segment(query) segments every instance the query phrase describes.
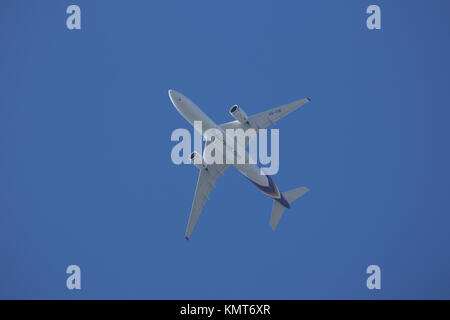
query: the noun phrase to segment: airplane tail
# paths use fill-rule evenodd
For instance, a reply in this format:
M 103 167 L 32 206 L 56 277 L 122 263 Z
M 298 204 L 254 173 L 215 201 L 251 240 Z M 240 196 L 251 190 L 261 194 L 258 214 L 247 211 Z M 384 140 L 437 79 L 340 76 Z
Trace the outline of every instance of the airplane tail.
M 286 207 L 282 205 L 279 201 L 275 200 L 274 201 L 270 222 L 270 225 L 273 231 L 275 229 L 286 208 Z M 309 191 L 309 189 L 305 187 L 301 187 L 299 188 L 293 189 L 282 193 L 283 196 L 289 203 L 290 204 L 303 195 L 307 192 Z

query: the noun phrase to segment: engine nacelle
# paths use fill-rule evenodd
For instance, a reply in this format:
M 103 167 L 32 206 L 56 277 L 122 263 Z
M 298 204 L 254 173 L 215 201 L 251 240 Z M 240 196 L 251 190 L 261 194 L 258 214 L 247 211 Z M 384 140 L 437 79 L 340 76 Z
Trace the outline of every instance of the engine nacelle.
M 206 165 L 201 155 L 194 151 L 194 152 L 191 153 L 190 157 L 191 163 L 195 165 L 198 169 L 203 170 L 201 169 L 206 169 Z
M 230 109 L 229 111 L 232 116 L 241 123 L 244 124 L 244 123 L 248 123 L 248 117 L 246 113 L 237 105 L 233 105 Z

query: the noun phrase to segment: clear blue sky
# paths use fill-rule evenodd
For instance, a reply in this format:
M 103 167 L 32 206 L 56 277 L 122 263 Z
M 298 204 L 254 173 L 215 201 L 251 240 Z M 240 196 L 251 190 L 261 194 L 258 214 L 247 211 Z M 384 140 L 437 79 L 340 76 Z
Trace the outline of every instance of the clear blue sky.
M 2 0 L 0 8 L 0 298 L 116 298 L 177 299 L 426 298 L 450 298 L 450 143 L 450 62 L 448 1 L 129 1 L 98 1 L 76 0 L 28 1 Z M 280 123 L 280 171 L 274 178 L 281 191 L 304 185 L 312 190 L 287 212 L 274 233 L 268 225 L 272 202 L 232 168 L 219 180 L 189 242 L 183 239 L 198 172 L 195 167 L 173 165 L 170 158 L 172 130 L 189 125 L 172 107 L 166 91 L 172 87 L 190 97 L 219 124 L 231 120 L 227 109 L 236 102 L 251 114 L 304 97 L 311 97 L 313 101 Z M 382 30 L 370 32 L 365 25 L 365 10 L 369 4 L 379 4 L 382 11 Z M 68 31 L 65 24 L 67 5 L 77 3 L 82 9 L 82 31 Z M 378 264 L 382 272 L 382 290 L 374 293 L 365 287 L 367 265 Z M 70 291 L 65 288 L 67 265 L 78 264 L 82 271 L 82 291 Z

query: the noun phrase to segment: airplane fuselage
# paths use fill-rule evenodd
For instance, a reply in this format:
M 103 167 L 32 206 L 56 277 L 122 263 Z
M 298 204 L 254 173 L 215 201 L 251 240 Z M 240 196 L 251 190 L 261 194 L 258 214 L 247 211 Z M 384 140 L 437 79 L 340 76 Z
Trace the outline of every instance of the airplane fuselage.
M 191 100 L 175 90 L 169 90 L 169 96 L 174 106 L 181 115 L 195 128 L 194 121 L 201 121 L 202 127 L 200 134 L 204 135 L 205 131 L 212 129 L 220 130 L 225 135 L 225 131 L 210 118 L 193 102 Z M 265 194 L 281 203 L 285 208 L 290 208 L 289 202 L 285 199 L 283 195 L 279 190 L 275 183 L 269 175 L 264 174 L 264 170 L 255 164 L 248 163 L 244 164 L 236 163 L 232 165 L 242 174 L 247 178 L 261 191 Z M 238 152 L 242 152 L 239 147 L 236 151 L 238 157 L 243 157 L 248 158 L 248 154 L 245 148 L 242 155 Z M 226 139 L 224 139 L 225 148 L 234 150 L 234 146 L 226 145 Z

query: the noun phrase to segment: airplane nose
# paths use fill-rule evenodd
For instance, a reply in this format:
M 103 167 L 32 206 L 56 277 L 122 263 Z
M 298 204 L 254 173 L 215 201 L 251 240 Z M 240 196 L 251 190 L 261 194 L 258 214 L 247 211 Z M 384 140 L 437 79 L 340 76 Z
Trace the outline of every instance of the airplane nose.
M 173 102 L 182 100 L 179 98 L 181 98 L 181 94 L 180 94 L 176 91 L 172 89 L 168 90 L 168 92 L 169 96 L 172 101 Z
M 182 100 L 183 95 L 178 92 L 174 90 L 170 89 L 168 92 L 169 96 L 171 100 L 174 104 L 177 103 L 177 104 L 181 102 Z

